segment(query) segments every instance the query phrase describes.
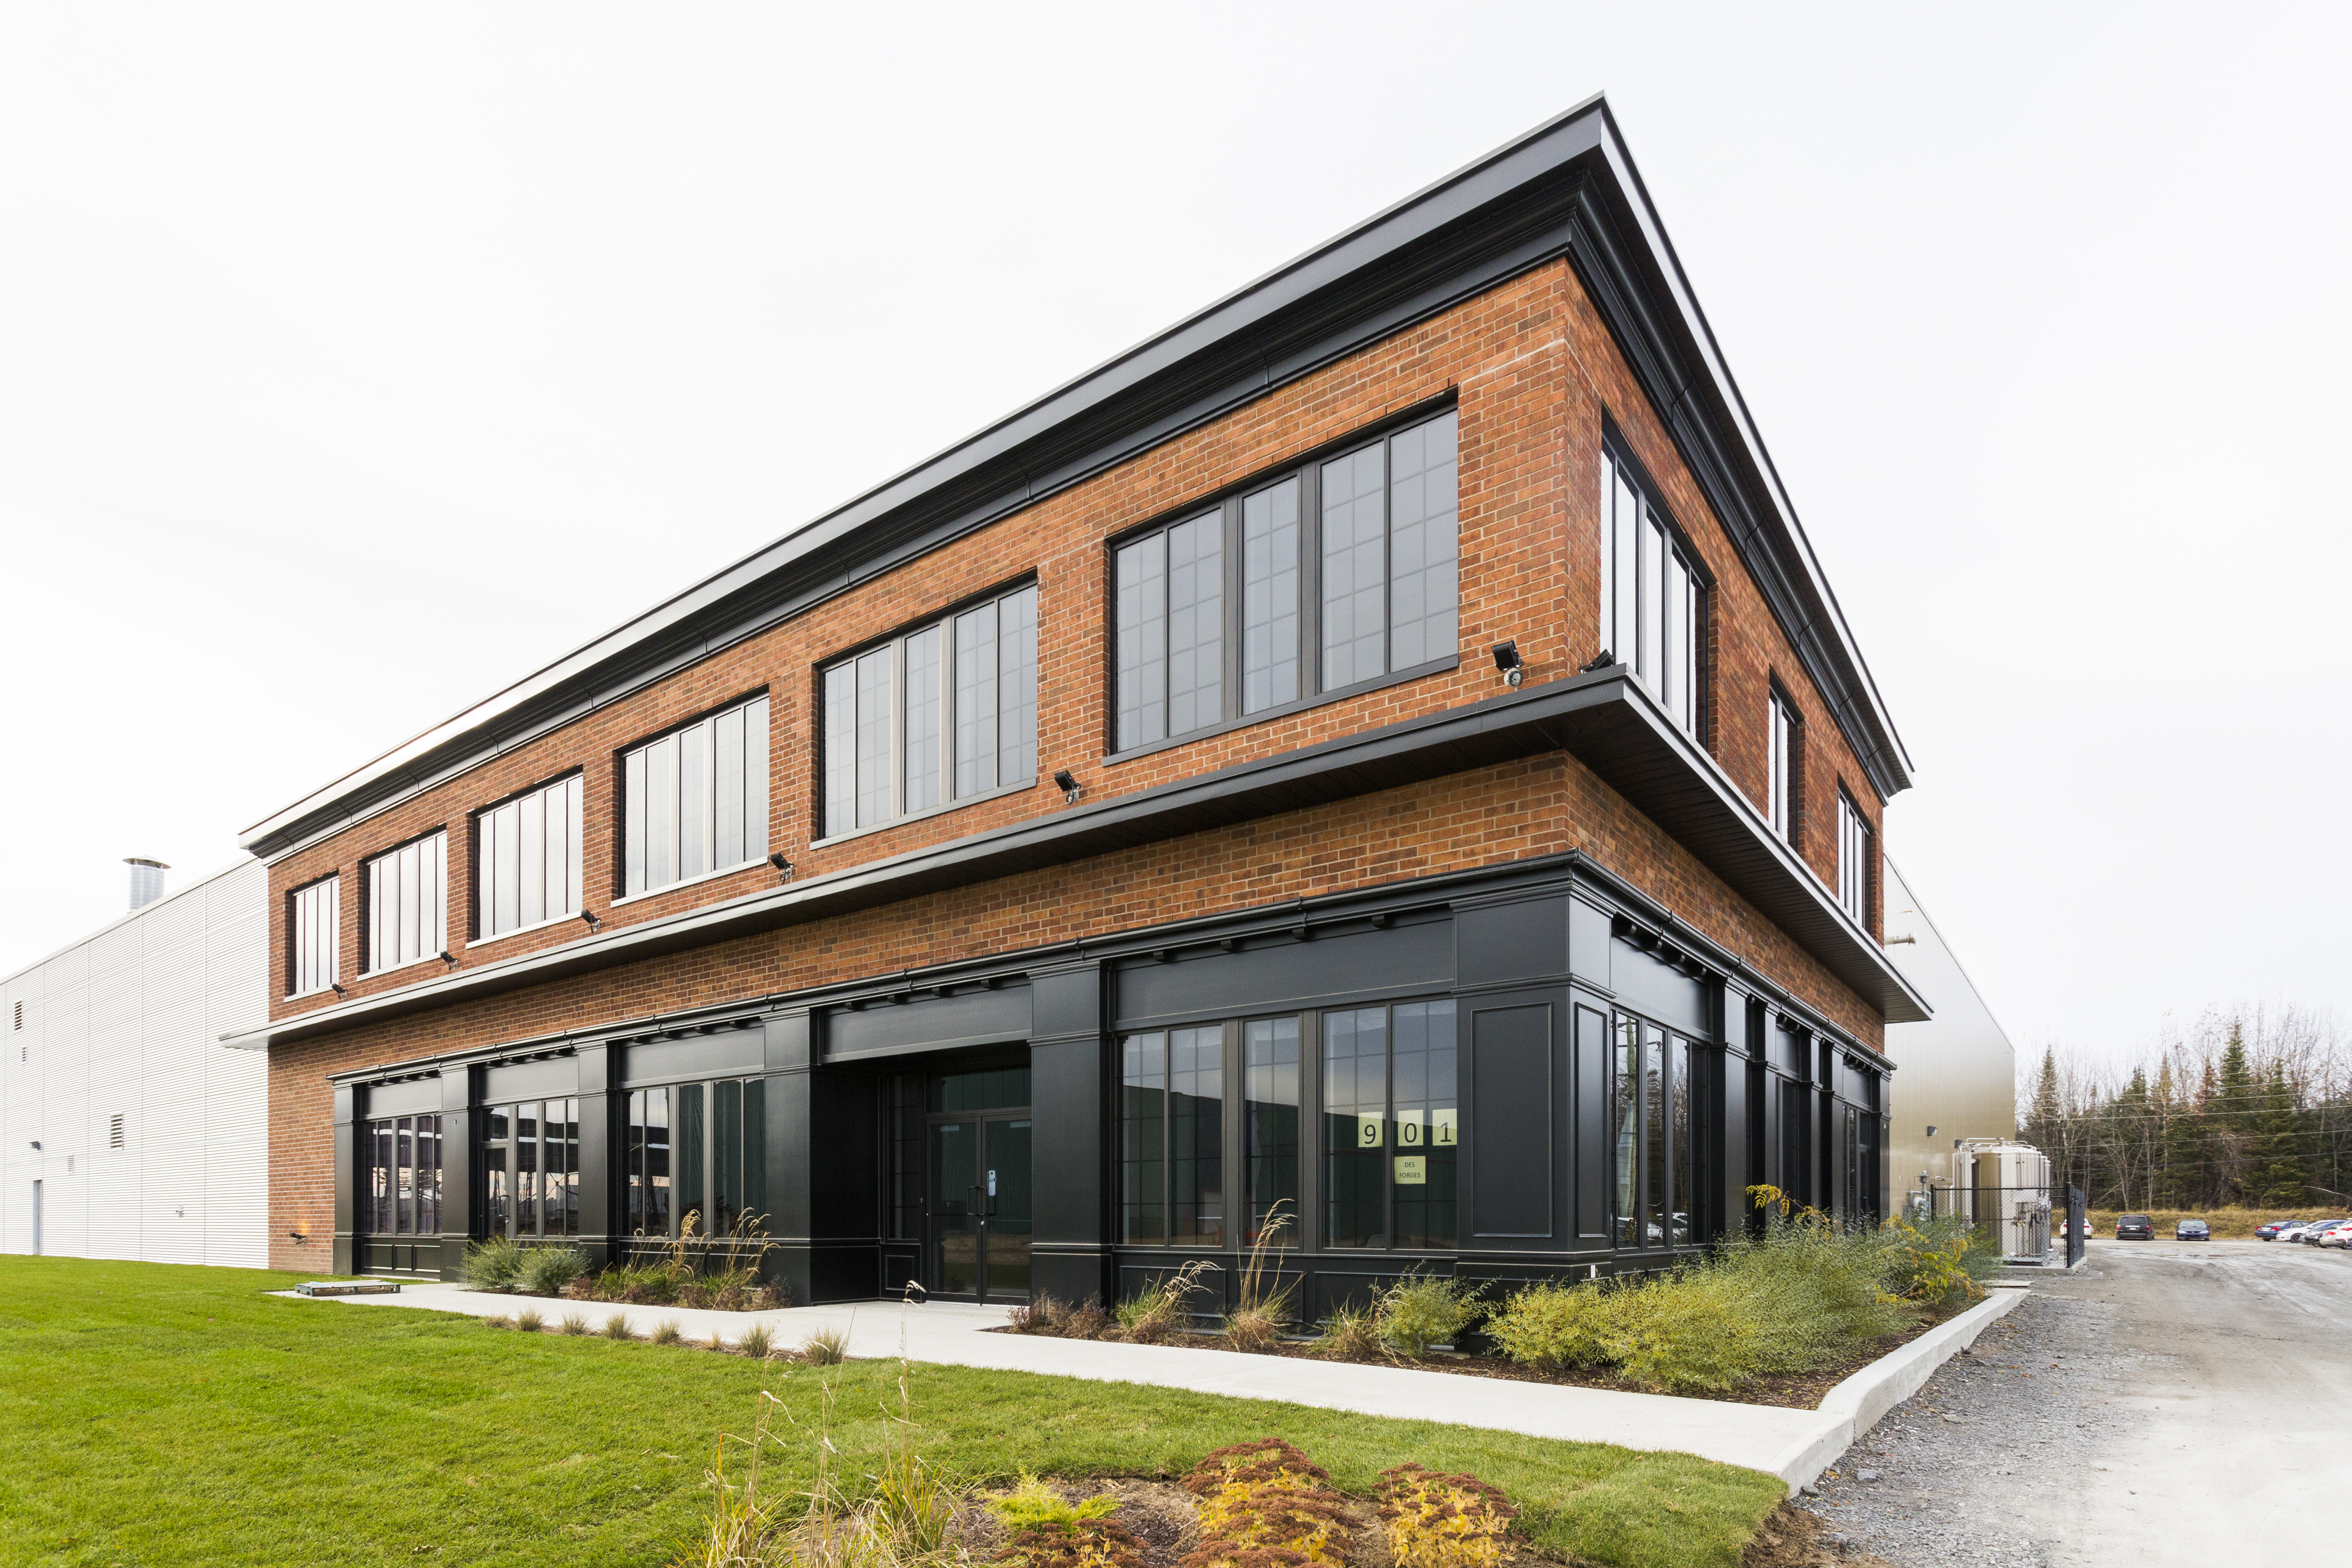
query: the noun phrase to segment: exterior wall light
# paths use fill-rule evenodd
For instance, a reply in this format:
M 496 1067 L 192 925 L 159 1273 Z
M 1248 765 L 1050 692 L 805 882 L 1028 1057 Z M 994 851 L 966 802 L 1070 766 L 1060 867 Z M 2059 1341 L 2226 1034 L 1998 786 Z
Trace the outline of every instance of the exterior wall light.
M 770 864 L 779 872 L 781 881 L 789 881 L 793 873 L 793 864 L 780 852 L 770 852 L 767 858 Z
M 339 999 L 347 998 L 350 993 L 348 988 L 338 979 L 328 982 Z
M 1612 651 L 1605 648 L 1598 653 L 1594 658 L 1580 668 L 1579 674 L 1594 673 L 1610 667 L 1617 662 Z
M 1490 651 L 1496 667 L 1503 675 L 1509 686 L 1516 688 L 1521 685 L 1524 677 L 1524 663 L 1514 640 L 1507 640 L 1493 645 Z
M 583 907 L 579 913 L 579 917 L 589 928 L 592 933 L 601 930 L 601 919 L 593 912 Z
M 457 961 L 450 951 L 444 949 L 437 955 L 448 968 L 453 969 L 457 967 Z
M 1054 772 L 1053 779 L 1055 785 L 1063 791 L 1066 803 L 1075 804 L 1078 800 L 1082 791 L 1078 783 L 1070 769 L 1061 768 Z

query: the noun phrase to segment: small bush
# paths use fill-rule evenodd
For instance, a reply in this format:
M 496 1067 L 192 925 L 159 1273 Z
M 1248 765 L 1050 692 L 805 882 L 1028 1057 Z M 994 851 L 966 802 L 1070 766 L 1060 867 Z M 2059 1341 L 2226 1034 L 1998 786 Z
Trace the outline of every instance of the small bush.
M 1312 1344 L 1319 1353 L 1349 1359 L 1360 1359 L 1379 1354 L 1382 1347 L 1376 1328 L 1373 1310 L 1344 1304 L 1333 1311 L 1324 1321 L 1323 1331 Z
M 1376 1331 L 1381 1341 L 1412 1359 L 1423 1356 L 1433 1343 L 1449 1343 L 1486 1314 L 1476 1299 L 1479 1287 L 1473 1282 L 1413 1273 L 1384 1291 L 1374 1314 Z
M 587 1270 L 587 1259 L 578 1249 L 568 1247 L 541 1247 L 523 1249 L 517 1281 L 520 1289 L 534 1295 L 559 1296 Z
M 514 1324 L 517 1330 L 528 1333 L 538 1333 L 542 1329 L 544 1321 L 541 1313 L 534 1310 L 525 1310 L 517 1312 L 514 1317 Z
M 1536 1284 L 1517 1292 L 1486 1323 L 1485 1332 L 1509 1360 L 1549 1369 L 1611 1363 L 1612 1311 L 1602 1291 L 1594 1284 Z
M 578 1336 L 589 1333 L 589 1326 L 585 1318 L 577 1312 L 565 1313 L 561 1322 L 561 1331 L 567 1335 Z
M 1091 1299 L 1070 1309 L 1064 1332 L 1066 1337 L 1086 1340 L 1098 1339 L 1110 1328 L 1112 1321 L 1111 1316 L 1097 1301 Z
M 773 1349 L 772 1331 L 768 1324 L 756 1322 L 745 1327 L 739 1339 L 738 1347 L 744 1354 L 762 1361 L 769 1357 Z
M 1502 1558 L 1510 1522 L 1517 1515 L 1499 1490 L 1467 1474 L 1443 1475 L 1409 1463 L 1383 1472 L 1379 1493 L 1381 1516 L 1395 1568 L 1493 1568 Z
M 650 1336 L 652 1343 L 657 1345 L 670 1345 L 679 1343 L 683 1337 L 681 1324 L 677 1318 L 663 1319 L 656 1324 Z
M 601 1331 L 604 1337 L 620 1342 L 635 1338 L 628 1316 L 625 1313 L 616 1312 L 608 1316 Z
M 475 1290 L 499 1293 L 509 1292 L 519 1282 L 524 1264 L 524 1249 L 509 1238 L 499 1237 L 468 1244 L 461 1268 L 461 1276 L 465 1283 Z
M 1118 1497 L 1106 1492 L 1074 1503 L 1040 1478 L 1024 1471 L 1013 1490 L 987 1500 L 985 1506 L 1013 1531 L 1047 1530 L 1066 1533 L 1078 1524 L 1106 1517 L 1118 1508 Z
M 800 1353 L 801 1359 L 807 1364 L 818 1366 L 839 1365 L 847 1360 L 848 1333 L 845 1329 L 828 1326 L 814 1331 L 803 1344 Z
M 1234 1350 L 1251 1353 L 1268 1353 L 1277 1345 L 1287 1324 L 1286 1319 L 1262 1306 L 1238 1308 L 1226 1315 L 1223 1337 L 1228 1346 Z
M 1041 1293 L 1026 1302 L 1016 1305 L 1008 1312 L 1006 1327 L 1011 1333 L 1057 1335 L 1065 1331 L 1068 1314 L 1068 1307 L 1050 1293 Z
M 1150 1287 L 1117 1305 L 1118 1321 L 1128 1340 L 1139 1343 L 1157 1343 L 1164 1341 L 1187 1326 L 1191 1295 L 1215 1265 L 1198 1260 L 1159 1280 Z
M 1308 1563 L 1345 1565 L 1351 1546 L 1343 1500 L 1328 1487 L 1328 1477 L 1295 1447 L 1280 1439 L 1270 1438 L 1213 1451 L 1182 1479 L 1198 1499 L 1201 1532 L 1198 1549 L 1181 1561 L 1181 1568 L 1302 1568 Z

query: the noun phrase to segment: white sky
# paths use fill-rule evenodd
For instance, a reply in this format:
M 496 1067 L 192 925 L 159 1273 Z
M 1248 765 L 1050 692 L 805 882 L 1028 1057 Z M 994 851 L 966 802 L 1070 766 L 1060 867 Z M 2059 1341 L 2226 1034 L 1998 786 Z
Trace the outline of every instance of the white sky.
M 2174 1013 L 2238 998 L 2352 1003 L 2345 821 L 2347 498 L 2326 465 L 2346 452 L 2352 147 L 2340 69 L 2352 47 L 2345 8 L 1980 7 L 1946 26 L 1914 9 L 1550 4 L 1229 7 L 894 8 L 870 23 L 760 7 L 14 6 L 0 14 L 0 973 L 38 957 L 120 913 L 129 853 L 172 862 L 174 886 L 227 862 L 242 827 L 1569 105 L 1604 87 L 1916 763 L 1917 788 L 1891 808 L 1888 842 L 2019 1045 L 2128 1050 Z

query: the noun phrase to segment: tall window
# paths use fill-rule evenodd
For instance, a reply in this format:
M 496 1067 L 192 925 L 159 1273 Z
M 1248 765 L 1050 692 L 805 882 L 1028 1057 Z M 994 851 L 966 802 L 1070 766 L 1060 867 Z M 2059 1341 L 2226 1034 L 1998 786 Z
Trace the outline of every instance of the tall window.
M 1279 1205 L 1285 1223 L 1276 1239 L 1296 1245 L 1301 1230 L 1298 1212 L 1301 1128 L 1299 1019 L 1292 1017 L 1248 1021 L 1243 1027 L 1245 1086 L 1244 1142 L 1250 1212 L 1244 1244 L 1255 1246 Z
M 481 813 L 477 820 L 478 930 L 484 938 L 577 914 L 581 906 L 582 864 L 583 777 L 575 774 Z
M 1456 1163 L 1459 1137 L 1454 1002 L 1447 1000 L 1328 1012 L 1322 1015 L 1325 1243 L 1344 1248 L 1450 1248 L 1456 1235 Z
M 1687 1245 L 1693 1234 L 1693 1137 L 1689 1043 L 1684 1037 L 1636 1018 L 1620 1014 L 1614 1022 L 1611 1104 L 1614 1181 L 1613 1231 L 1615 1246 L 1625 1249 Z
M 1847 795 L 1841 789 L 1838 801 L 1838 896 L 1841 904 L 1857 923 L 1869 926 L 1870 876 L 1873 834 L 1867 821 Z
M 1601 461 L 1601 640 L 1618 663 L 1630 666 L 1682 728 L 1696 734 L 1698 727 L 1698 635 L 1701 590 L 1699 577 L 1663 512 L 1641 486 L 1633 469 L 1603 444 Z
M 764 695 L 717 713 L 623 754 L 624 889 L 626 897 L 762 859 L 768 850 L 769 700 Z
M 434 956 L 446 949 L 446 831 L 437 831 L 366 862 L 364 869 L 367 897 L 368 971 L 380 972 Z
M 1224 1243 L 1223 1118 L 1223 1027 L 1213 1025 L 1128 1036 L 1122 1041 L 1120 1154 L 1122 1172 L 1122 1239 L 1130 1243 L 1217 1247 Z
M 437 1236 L 441 1230 L 441 1117 L 434 1114 L 371 1120 L 366 1124 L 362 1145 L 368 1161 L 363 1226 L 370 1236 Z
M 1037 589 L 1033 584 L 914 630 L 823 672 L 825 837 L 866 829 L 1035 777 Z
M 760 1079 L 686 1083 L 629 1093 L 625 1165 L 625 1220 L 632 1235 L 656 1239 L 685 1234 L 722 1238 L 766 1231 L 764 1083 Z
M 1799 776 L 1799 733 L 1793 715 L 1777 691 L 1768 697 L 1768 813 L 1770 828 L 1786 841 L 1794 842 L 1797 782 Z
M 571 1236 L 580 1231 L 580 1193 L 578 1100 L 566 1098 L 495 1105 L 487 1112 L 482 1154 L 484 1217 L 490 1235 L 520 1239 Z
M 1378 680 L 1456 654 L 1458 644 L 1458 416 L 1450 411 L 1268 482 L 1119 544 L 1115 550 L 1116 749 L 1126 751 Z
M 300 995 L 328 988 L 339 980 L 340 876 L 330 876 L 296 892 L 290 898 L 289 919 L 290 994 Z

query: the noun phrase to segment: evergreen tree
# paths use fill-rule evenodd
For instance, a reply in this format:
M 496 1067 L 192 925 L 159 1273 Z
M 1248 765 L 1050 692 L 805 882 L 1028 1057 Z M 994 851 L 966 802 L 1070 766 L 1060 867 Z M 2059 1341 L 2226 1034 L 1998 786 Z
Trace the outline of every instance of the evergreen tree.
M 2224 1202 L 2242 1202 L 2249 1197 L 2248 1158 L 2252 1134 L 2252 1124 L 2263 1100 L 2243 1041 L 2242 1027 L 2233 1022 L 2221 1060 L 2217 1097 L 2210 1112 L 2215 1136 L 2210 1141 L 2209 1155 L 2218 1166 L 2215 1186 Z
M 2261 1105 L 2252 1120 L 2248 1186 L 2263 1207 L 2297 1208 L 2307 1202 L 2308 1162 L 2304 1153 L 2301 1123 L 2284 1066 L 2276 1063 L 2260 1096 Z
M 2199 1101 L 2184 1093 L 2167 1113 L 2161 1145 L 2162 1188 L 2168 1206 L 2185 1207 L 2203 1207 L 2208 1200 L 2207 1175 L 2208 1147 L 2206 1118 Z

